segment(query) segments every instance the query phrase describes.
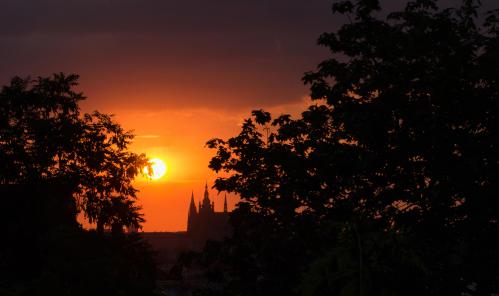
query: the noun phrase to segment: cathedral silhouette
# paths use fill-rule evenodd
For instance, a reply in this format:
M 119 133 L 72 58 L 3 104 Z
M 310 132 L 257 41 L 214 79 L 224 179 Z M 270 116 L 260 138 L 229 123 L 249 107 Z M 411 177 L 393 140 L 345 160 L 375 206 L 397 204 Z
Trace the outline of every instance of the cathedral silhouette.
M 205 187 L 203 200 L 198 202 L 198 207 L 196 207 L 194 195 L 192 191 L 190 204 L 188 212 L 187 230 L 187 234 L 194 239 L 220 239 L 228 235 L 230 230 L 229 225 L 229 214 L 227 210 L 227 199 L 225 195 L 224 200 L 224 207 L 223 212 L 215 212 L 215 202 L 210 200 L 209 196 L 207 182 Z
M 219 241 L 229 236 L 232 230 L 229 221 L 230 212 L 228 212 L 227 201 L 227 197 L 224 195 L 224 203 L 223 212 L 215 212 L 215 202 L 210 200 L 207 183 L 206 182 L 203 199 L 196 204 L 193 191 L 191 194 L 187 223 L 187 231 L 171 232 L 141 232 L 140 235 L 150 244 L 152 248 L 157 254 L 157 259 L 161 264 L 172 265 L 176 263 L 179 255 L 183 252 L 188 251 L 201 252 L 205 246 L 207 241 Z M 186 199 L 188 202 L 188 194 Z

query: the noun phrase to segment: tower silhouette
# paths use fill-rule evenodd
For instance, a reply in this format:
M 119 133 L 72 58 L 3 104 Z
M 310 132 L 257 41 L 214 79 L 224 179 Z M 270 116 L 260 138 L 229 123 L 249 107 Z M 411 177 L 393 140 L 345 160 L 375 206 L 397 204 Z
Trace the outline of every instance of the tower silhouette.
M 194 200 L 194 195 L 193 190 L 191 194 L 191 199 L 188 214 L 188 221 L 191 221 L 197 214 L 196 206 Z M 188 232 L 192 231 L 191 226 L 192 228 L 192 224 L 188 222 L 188 226 L 187 230 Z
M 229 222 L 228 224 L 229 213 L 227 209 L 227 199 L 225 194 L 224 199 L 224 208 L 223 212 L 215 212 L 215 205 L 214 201 L 211 201 L 209 195 L 208 186 L 206 182 L 202 202 L 200 200 L 196 209 L 194 194 L 192 191 L 188 213 L 187 230 L 188 235 L 195 239 L 203 240 L 206 239 L 220 239 L 229 234 Z

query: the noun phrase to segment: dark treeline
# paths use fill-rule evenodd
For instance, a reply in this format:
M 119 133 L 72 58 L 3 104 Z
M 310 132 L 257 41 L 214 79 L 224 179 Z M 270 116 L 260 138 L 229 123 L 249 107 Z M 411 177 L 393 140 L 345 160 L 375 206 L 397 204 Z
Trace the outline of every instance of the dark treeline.
M 497 295 L 499 291 L 499 223 L 498 175 L 499 39 L 498 9 L 479 16 L 479 1 L 463 1 L 462 7 L 441 10 L 433 0 L 411 1 L 400 11 L 381 14 L 378 0 L 340 1 L 333 5 L 333 13 L 347 21 L 338 31 L 321 35 L 318 43 L 331 50 L 331 58 L 322 62 L 315 71 L 306 73 L 303 79 L 309 86 L 315 103 L 295 119 L 286 114 L 275 118 L 263 110 L 253 111 L 253 116 L 245 121 L 239 134 L 227 140 L 213 139 L 207 144 L 218 152 L 209 165 L 213 170 L 231 173 L 216 181 L 215 189 L 238 193 L 242 200 L 231 216 L 234 236 L 218 245 L 210 244 L 196 260 L 205 267 L 211 283 L 198 291 L 200 295 Z
M 9 85 L 3 87 L 0 94 L 0 222 L 2 226 L 0 250 L 0 295 L 150 295 L 154 288 L 155 267 L 148 246 L 136 236 L 124 234 L 124 227 L 139 227 L 143 220 L 138 208 L 135 204 L 136 192 L 131 183 L 142 167 L 148 164 L 145 156 L 128 152 L 127 148 L 133 136 L 126 132 L 107 115 L 96 112 L 92 114 L 80 114 L 78 104 L 85 97 L 74 90 L 77 83 L 77 75 L 56 74 L 51 77 L 32 79 L 15 77 Z M 88 231 L 83 229 L 77 219 L 78 215 L 96 225 L 96 231 Z

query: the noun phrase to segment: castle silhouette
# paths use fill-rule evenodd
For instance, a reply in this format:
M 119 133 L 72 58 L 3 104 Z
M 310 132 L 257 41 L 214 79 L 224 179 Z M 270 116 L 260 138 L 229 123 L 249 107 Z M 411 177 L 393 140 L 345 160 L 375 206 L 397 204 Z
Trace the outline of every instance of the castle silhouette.
M 224 198 L 224 203 L 223 212 L 215 212 L 215 203 L 210 200 L 207 183 L 206 184 L 202 201 L 199 201 L 197 208 L 193 191 L 191 194 L 190 203 L 188 211 L 187 226 L 187 231 L 171 232 L 140 232 L 140 234 L 151 246 L 157 255 L 156 259 L 158 263 L 168 269 L 177 263 L 179 257 L 183 252 L 190 251 L 201 252 L 205 246 L 207 241 L 220 241 L 227 237 L 231 234 L 232 228 L 229 222 L 229 215 L 226 195 Z M 188 202 L 188 194 L 186 199 Z
M 227 208 L 227 199 L 225 195 L 224 200 L 224 207 L 223 212 L 215 212 L 215 202 L 210 200 L 209 196 L 207 182 L 205 187 L 203 200 L 198 202 L 198 207 L 197 209 L 194 198 L 194 194 L 192 191 L 190 204 L 188 212 L 187 231 L 189 237 L 200 240 L 209 239 L 220 239 L 228 235 L 230 230 L 229 225 L 229 216 Z

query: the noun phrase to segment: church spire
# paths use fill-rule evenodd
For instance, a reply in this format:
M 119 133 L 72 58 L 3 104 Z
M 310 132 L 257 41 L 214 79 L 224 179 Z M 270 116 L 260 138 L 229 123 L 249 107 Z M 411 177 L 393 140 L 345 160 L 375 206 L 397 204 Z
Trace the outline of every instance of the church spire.
M 214 207 L 211 202 L 209 196 L 207 181 L 205 185 L 204 197 L 201 205 L 200 212 L 204 212 L 206 213 L 213 212 L 213 209 Z
M 227 207 L 227 198 L 225 193 L 224 200 L 224 211 L 223 209 L 224 213 L 227 213 L 228 212 Z
M 191 232 L 193 228 L 194 220 L 197 214 L 196 204 L 195 206 L 193 191 L 192 191 L 191 195 L 191 199 L 188 214 L 188 222 L 187 224 L 188 232 Z
M 191 215 L 191 213 L 194 213 L 194 215 L 197 211 L 194 199 L 193 190 L 191 194 L 191 199 L 189 209 L 189 215 Z

